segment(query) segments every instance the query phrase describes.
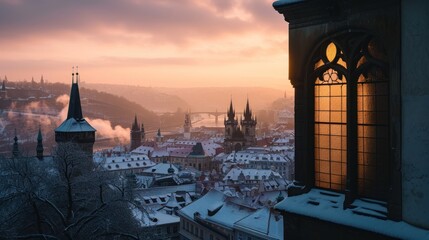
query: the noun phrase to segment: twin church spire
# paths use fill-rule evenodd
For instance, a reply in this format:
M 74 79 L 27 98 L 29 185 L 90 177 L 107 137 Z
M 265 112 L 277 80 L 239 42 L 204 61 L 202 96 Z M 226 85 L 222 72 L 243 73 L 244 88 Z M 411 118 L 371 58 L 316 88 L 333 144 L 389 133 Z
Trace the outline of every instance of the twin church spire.
M 240 119 L 240 125 L 235 115 L 236 113 L 233 106 L 232 100 L 231 100 L 229 109 L 227 111 L 227 117 L 224 122 L 225 126 L 225 133 L 224 148 L 226 153 L 230 153 L 233 151 L 239 151 L 245 148 L 256 145 L 256 123 L 257 125 L 256 117 L 254 117 L 251 109 L 250 108 L 249 99 L 247 99 L 246 106 L 243 113 L 244 120 L 241 116 Z

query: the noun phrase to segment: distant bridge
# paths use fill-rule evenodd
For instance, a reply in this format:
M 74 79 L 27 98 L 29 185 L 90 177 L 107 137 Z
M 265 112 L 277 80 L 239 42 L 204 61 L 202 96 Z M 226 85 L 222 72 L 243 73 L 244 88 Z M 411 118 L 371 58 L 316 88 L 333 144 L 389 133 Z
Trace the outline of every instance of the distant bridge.
M 211 115 L 215 117 L 215 122 L 217 125 L 218 121 L 219 116 L 226 115 L 227 115 L 227 112 L 222 112 L 214 111 L 216 112 L 208 111 L 200 111 L 198 112 L 189 112 L 190 116 L 191 115 L 206 114 Z M 237 116 L 238 115 L 244 114 L 241 112 L 236 112 Z

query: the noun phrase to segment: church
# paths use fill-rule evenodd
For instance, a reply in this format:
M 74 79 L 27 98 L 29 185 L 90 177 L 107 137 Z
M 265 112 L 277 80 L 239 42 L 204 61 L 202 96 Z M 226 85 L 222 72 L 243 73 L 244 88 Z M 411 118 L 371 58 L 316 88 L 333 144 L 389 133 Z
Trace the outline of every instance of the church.
M 246 107 L 243 114 L 244 118 L 240 117 L 240 126 L 239 126 L 235 111 L 231 100 L 229 108 L 227 112 L 227 118 L 224 119 L 225 130 L 224 149 L 225 153 L 230 153 L 233 151 L 239 151 L 248 147 L 256 145 L 256 127 L 257 121 L 255 116 L 253 116 L 252 112 L 249 105 L 249 100 L 247 100 Z
M 145 133 L 144 124 L 142 123 L 140 128 L 137 119 L 137 115 L 135 115 L 135 118 L 133 123 L 131 127 L 130 134 L 130 151 L 131 151 L 141 146 L 145 139 Z

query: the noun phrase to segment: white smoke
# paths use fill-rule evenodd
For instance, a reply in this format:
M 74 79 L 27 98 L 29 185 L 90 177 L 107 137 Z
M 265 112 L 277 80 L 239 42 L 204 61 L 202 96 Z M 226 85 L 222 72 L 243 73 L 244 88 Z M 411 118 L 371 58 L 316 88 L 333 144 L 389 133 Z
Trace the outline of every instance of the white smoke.
M 130 138 L 130 128 L 124 128 L 119 125 L 112 127 L 112 123 L 108 120 L 100 119 L 95 119 L 85 118 L 90 125 L 94 127 L 97 131 L 96 133 L 99 138 L 111 138 L 118 139 L 121 143 L 129 142 Z M 68 111 L 69 95 L 65 94 L 60 96 L 56 99 L 56 102 L 63 104 L 63 107 L 59 114 L 59 117 L 61 122 L 65 120 L 67 116 Z
M 59 118 L 61 122 L 65 120 L 67 116 L 68 111 L 69 95 L 65 94 L 61 95 L 62 96 L 57 97 L 56 102 L 62 104 L 63 106 L 63 107 L 59 114 Z

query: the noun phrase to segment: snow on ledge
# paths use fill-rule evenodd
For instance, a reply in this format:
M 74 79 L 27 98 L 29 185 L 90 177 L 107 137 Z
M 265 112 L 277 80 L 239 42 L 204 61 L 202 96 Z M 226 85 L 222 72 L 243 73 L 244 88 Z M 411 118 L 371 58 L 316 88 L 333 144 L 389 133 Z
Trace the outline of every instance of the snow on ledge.
M 301 2 L 304 0 L 278 0 L 273 2 L 273 7 L 278 7 L 284 5 L 294 3 Z
M 281 210 L 322 220 L 342 225 L 345 225 L 377 233 L 396 238 L 403 239 L 429 240 L 429 230 L 416 227 L 402 221 L 398 222 L 383 219 L 383 211 L 387 212 L 380 202 L 369 203 L 367 202 L 363 203 L 362 200 L 357 200 L 352 204 L 356 208 L 343 210 L 344 194 L 341 194 L 318 189 L 313 189 L 309 192 L 298 196 L 288 197 L 281 202 L 275 205 L 275 209 Z

